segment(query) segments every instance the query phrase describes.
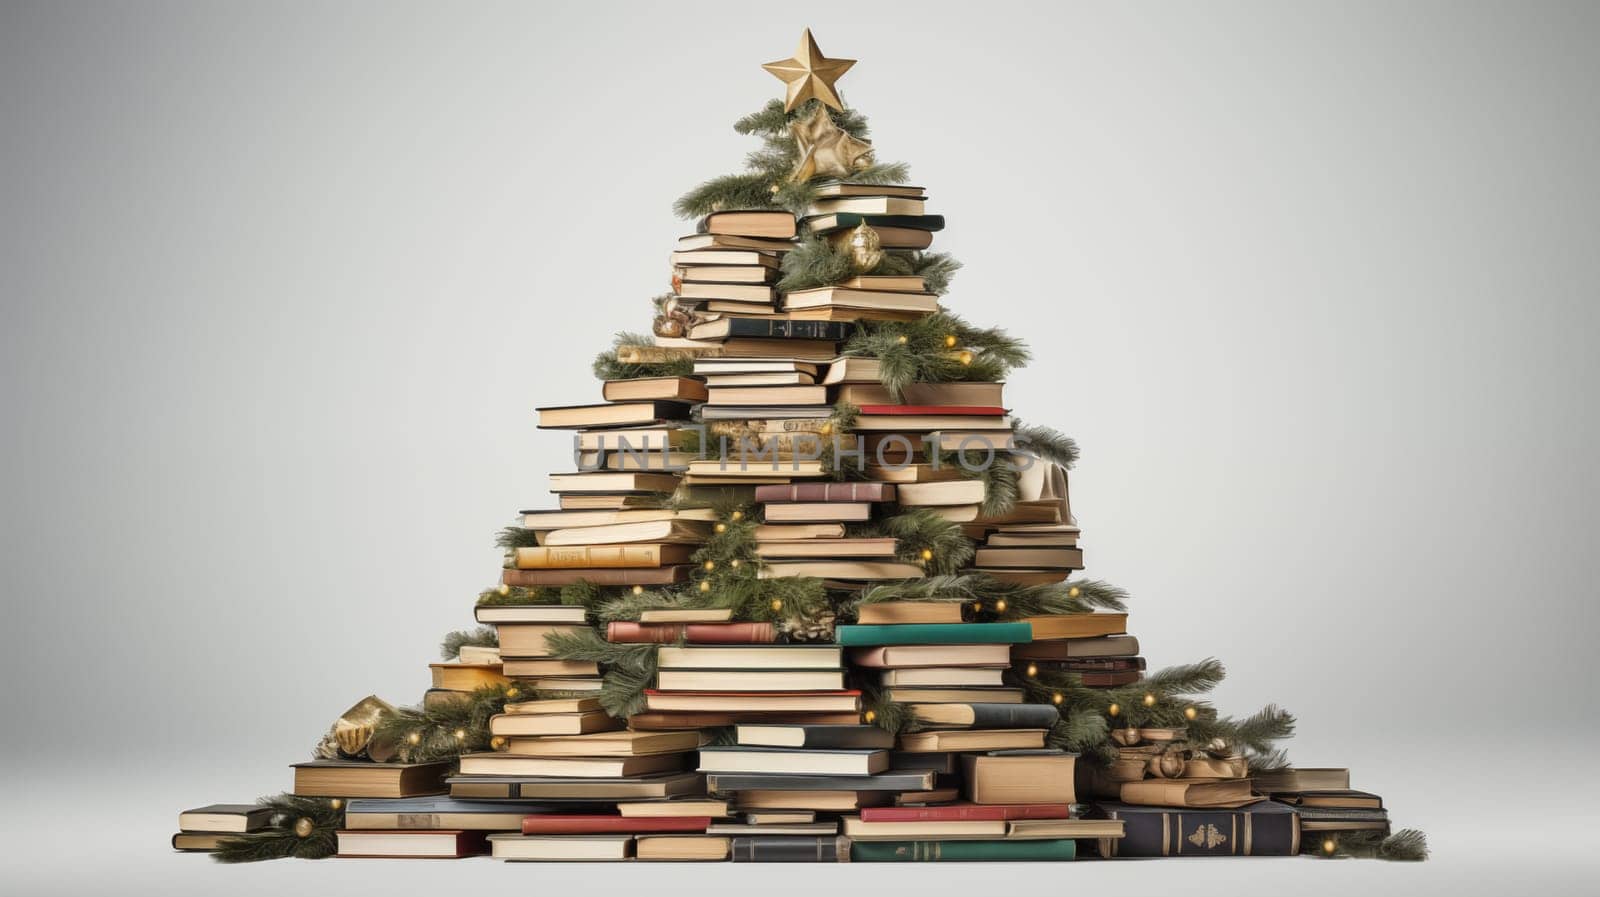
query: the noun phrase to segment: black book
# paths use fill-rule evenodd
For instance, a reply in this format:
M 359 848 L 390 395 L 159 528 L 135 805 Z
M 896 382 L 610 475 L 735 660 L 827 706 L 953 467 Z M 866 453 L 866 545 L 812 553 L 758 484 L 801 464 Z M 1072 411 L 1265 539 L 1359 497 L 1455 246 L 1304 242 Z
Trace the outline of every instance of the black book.
M 893 747 L 895 742 L 893 734 L 877 726 L 812 724 L 766 725 L 741 724 L 736 729 L 738 745 L 750 746 L 824 748 L 887 749 Z
M 717 792 L 753 790 L 806 791 L 925 791 L 933 789 L 935 776 L 932 771 L 893 771 L 886 773 L 862 776 L 840 775 L 795 775 L 764 773 L 706 773 L 706 786 L 708 791 Z
M 1236 809 L 1206 809 L 1149 807 L 1110 802 L 1093 804 L 1088 817 L 1118 819 L 1125 821 L 1125 833 L 1122 839 L 1098 839 L 1098 850 L 1103 857 L 1223 856 L 1292 856 L 1300 852 L 1300 829 L 1298 816 L 1292 807 L 1272 801 L 1263 801 Z
M 891 755 L 890 765 L 891 771 L 915 771 L 928 770 L 941 774 L 954 774 L 960 772 L 959 754 L 952 752 L 897 752 Z
M 975 729 L 1050 728 L 1061 716 L 1053 705 L 1032 703 L 1014 704 L 992 703 L 974 703 L 966 705 L 972 710 L 973 721 L 970 727 Z
M 838 342 L 848 339 L 856 331 L 856 324 L 848 321 L 823 321 L 736 317 L 729 316 L 694 326 L 690 334 L 692 339 L 747 338 L 815 340 Z
M 864 223 L 871 227 L 895 227 L 931 231 L 938 231 L 943 229 L 945 223 L 943 215 L 880 215 L 838 212 L 808 218 L 807 223 L 811 230 L 818 233 L 825 233 L 830 231 L 852 229 Z
M 849 839 L 842 836 L 822 836 L 814 837 L 792 836 L 756 836 L 752 837 L 734 837 L 731 842 L 731 860 L 735 862 L 849 862 Z

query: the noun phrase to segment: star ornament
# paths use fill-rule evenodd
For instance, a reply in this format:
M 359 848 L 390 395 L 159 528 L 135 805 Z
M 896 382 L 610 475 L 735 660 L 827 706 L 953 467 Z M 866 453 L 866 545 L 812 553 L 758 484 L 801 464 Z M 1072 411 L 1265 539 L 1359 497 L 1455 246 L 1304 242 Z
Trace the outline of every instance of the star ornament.
M 794 57 L 765 64 L 763 68 L 787 84 L 786 112 L 814 97 L 835 110 L 843 111 L 842 103 L 834 89 L 834 83 L 856 63 L 854 59 L 831 59 L 823 56 L 810 31 L 805 29 Z

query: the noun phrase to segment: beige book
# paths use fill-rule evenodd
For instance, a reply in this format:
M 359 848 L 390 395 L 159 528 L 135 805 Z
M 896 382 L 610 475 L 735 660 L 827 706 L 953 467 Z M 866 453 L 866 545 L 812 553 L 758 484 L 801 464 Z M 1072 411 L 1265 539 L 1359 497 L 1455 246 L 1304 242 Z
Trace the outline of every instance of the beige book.
M 958 465 L 942 464 L 936 468 L 930 463 L 896 464 L 892 466 L 878 466 L 869 461 L 866 470 L 867 476 L 872 480 L 897 484 L 937 482 L 965 479 L 966 475 Z
M 608 778 L 631 777 L 679 770 L 685 768 L 688 755 L 683 753 L 667 753 L 639 756 L 593 757 L 545 757 L 496 752 L 468 754 L 459 757 L 460 775 L 519 776 L 572 778 Z
M 846 288 L 860 290 L 922 293 L 926 292 L 925 279 L 919 275 L 858 275 L 842 282 L 838 285 Z
M 813 374 L 796 371 L 776 371 L 770 372 L 706 375 L 707 388 L 767 386 L 810 385 L 816 382 Z
M 647 624 L 656 623 L 716 623 L 732 621 L 732 608 L 659 608 L 641 611 L 639 622 Z
M 509 714 L 564 714 L 587 713 L 601 710 L 601 705 L 598 698 L 559 698 L 509 703 L 504 706 L 504 713 Z
M 840 384 L 835 400 L 857 405 L 900 405 L 923 406 L 953 405 L 970 406 L 1003 406 L 1003 382 L 962 381 L 943 383 L 912 383 L 903 388 L 898 402 L 887 388 L 876 382 Z
M 647 861 L 721 861 L 728 857 L 730 838 L 723 836 L 701 835 L 641 835 L 636 838 L 636 859 Z
M 708 403 L 712 405 L 827 405 L 827 387 L 820 385 L 781 386 L 716 387 L 709 390 Z
M 860 604 L 858 610 L 858 623 L 866 625 L 908 623 L 959 623 L 963 621 L 961 603 L 952 601 L 898 601 Z
M 758 573 L 759 579 L 772 579 L 790 576 L 803 576 L 856 581 L 903 579 L 924 576 L 924 570 L 916 564 L 900 562 L 878 561 L 784 561 L 765 564 Z
M 974 561 L 975 567 L 1004 567 L 1034 569 L 1081 569 L 1083 565 L 1083 552 L 1078 548 L 1039 546 L 1024 547 L 984 547 L 977 549 Z
M 693 730 L 677 731 L 597 731 L 593 733 L 512 738 L 510 753 L 534 757 L 602 757 L 639 756 L 678 753 L 695 750 L 700 744 L 699 732 Z M 532 735 L 537 733 L 504 733 L 510 735 Z
M 664 644 L 657 649 L 657 664 L 663 670 L 820 670 L 837 671 L 842 665 L 842 649 L 837 645 L 824 644 L 810 645 L 714 645 L 676 645 Z M 734 689 L 715 689 L 726 691 Z
M 660 519 L 658 520 L 554 529 L 545 534 L 543 541 L 544 546 L 601 545 L 625 543 L 670 543 L 703 542 L 711 535 L 712 525 L 709 521 L 681 519 Z
M 814 524 L 765 524 L 756 526 L 752 534 L 757 542 L 789 542 L 805 539 L 836 539 L 844 537 L 844 528 L 842 524 L 834 523 L 818 523 Z
M 776 463 L 751 461 L 742 466 L 736 461 L 724 462 L 718 458 L 691 462 L 689 469 L 689 474 L 725 478 L 753 478 L 780 476 L 786 478 L 816 477 L 824 474 L 820 460 L 799 460 Z
M 852 840 L 863 841 L 908 840 L 987 840 L 1004 838 L 1007 832 L 1007 822 L 1003 820 L 964 821 L 960 820 L 865 822 L 858 817 L 847 816 L 843 818 L 843 833 Z
M 954 667 L 925 667 L 882 671 L 880 685 L 892 687 L 995 687 L 1004 685 L 1004 671 L 998 668 Z
M 489 719 L 489 730 L 492 735 L 509 736 L 574 735 L 622 729 L 623 723 L 603 711 L 592 711 L 580 713 L 526 713 L 496 714 Z
M 479 688 L 507 684 L 510 680 L 503 675 L 499 664 L 488 664 L 476 665 L 456 663 L 429 663 L 434 688 L 456 691 L 473 691 Z
M 1095 612 L 1084 614 L 1062 614 L 1028 617 L 1020 621 L 1031 624 L 1034 642 L 1054 639 L 1083 638 L 1121 634 L 1126 632 L 1127 613 Z
M 978 644 L 974 645 L 910 645 L 858 647 L 848 649 L 848 657 L 851 664 L 872 668 L 942 667 L 970 666 L 1008 668 L 1011 663 L 1011 646 L 1004 644 Z
M 827 307 L 915 312 L 929 314 L 938 311 L 938 297 L 931 293 L 856 289 L 840 286 L 831 286 L 804 290 L 791 291 L 784 295 L 783 304 L 784 309 L 803 309 Z
M 620 472 L 603 471 L 593 472 L 551 474 L 548 478 L 550 492 L 559 493 L 659 492 L 673 492 L 678 484 L 678 477 L 671 473 L 635 471 Z
M 815 195 L 819 197 L 870 196 L 892 196 L 922 198 L 926 192 L 924 187 L 912 185 L 890 185 L 857 183 L 846 181 L 831 180 L 818 183 L 815 188 Z
M 666 405 L 653 401 L 636 401 L 634 402 L 573 406 L 551 406 L 537 409 L 539 427 L 559 429 L 602 427 L 623 427 L 644 425 L 666 417 L 676 418 L 686 409 L 686 405 Z M 664 413 L 670 410 L 678 413 Z
M 514 623 L 496 625 L 502 655 L 506 657 L 529 658 L 542 658 L 552 656 L 545 640 L 548 635 L 557 633 L 568 634 L 581 634 L 589 631 L 588 627 L 579 625 Z
M 839 213 L 853 213 L 867 215 L 896 215 L 919 216 L 924 214 L 925 202 L 922 198 L 899 196 L 865 196 L 818 197 L 803 216 L 808 217 Z
M 955 415 L 930 414 L 892 414 L 880 415 L 862 414 L 855 421 L 853 429 L 859 432 L 888 431 L 903 433 L 928 433 L 953 428 L 960 428 L 967 432 L 963 438 L 956 441 L 949 451 L 965 449 L 972 463 L 980 463 L 991 449 L 998 453 L 1012 446 L 1012 419 L 1006 416 Z
M 1050 803 L 1075 803 L 1074 774 L 1075 755 L 1064 754 L 1010 755 L 967 754 L 963 756 L 963 790 L 968 799 L 981 804 Z
M 1216 781 L 1150 779 L 1122 783 L 1119 796 L 1122 802 L 1136 805 L 1187 808 L 1237 808 L 1266 799 L 1251 794 L 1251 783 L 1248 779 Z
M 654 801 L 620 802 L 616 805 L 620 816 L 631 818 L 692 817 L 727 818 L 731 813 L 728 800 L 704 799 L 695 798 Z
M 766 266 L 754 265 L 711 265 L 709 266 L 681 266 L 674 269 L 673 275 L 685 283 L 725 283 L 748 284 L 769 284 L 776 280 L 778 275 L 777 270 Z
M 565 835 L 561 836 L 523 835 L 510 832 L 500 832 L 488 835 L 492 856 L 499 859 L 529 861 L 622 861 L 633 856 L 633 835 Z
M 1006 729 L 992 730 L 962 729 L 931 731 L 904 734 L 900 736 L 898 750 L 905 752 L 937 752 L 1015 750 L 1039 749 L 1044 747 L 1045 729 Z
M 505 676 L 515 678 L 540 678 L 554 676 L 599 676 L 600 672 L 597 663 L 592 661 L 580 661 L 549 658 L 504 658 L 502 662 L 502 672 Z
M 838 539 L 811 539 L 780 542 L 776 541 L 758 542 L 754 551 L 758 557 L 779 559 L 786 558 L 893 558 L 898 547 L 894 538 L 842 538 Z
M 495 665 L 503 663 L 498 646 L 463 645 L 458 651 L 457 662 L 466 665 Z
M 879 359 L 859 356 L 842 356 L 832 360 L 828 366 L 823 382 L 829 385 L 843 383 L 862 383 L 879 384 L 881 368 Z
M 823 812 L 841 812 L 855 810 L 863 807 L 883 805 L 889 802 L 893 792 L 823 791 L 809 791 L 754 789 L 736 792 L 736 806 L 741 810 L 786 809 L 806 809 Z
M 859 502 L 795 502 L 791 503 L 772 503 L 765 505 L 764 512 L 767 521 L 780 523 L 823 522 L 860 522 L 870 519 L 872 507 L 871 503 Z
M 653 544 L 538 546 L 515 547 L 511 552 L 511 566 L 518 569 L 625 568 L 648 568 L 687 563 L 697 548 L 693 545 L 678 543 L 653 543 Z
M 652 377 L 606 381 L 602 389 L 604 399 L 608 402 L 621 402 L 654 400 L 696 403 L 706 401 L 706 387 L 701 381 L 682 377 Z
M 660 669 L 657 674 L 657 687 L 664 690 L 677 691 L 789 692 L 839 690 L 844 687 L 842 670 L 723 670 Z

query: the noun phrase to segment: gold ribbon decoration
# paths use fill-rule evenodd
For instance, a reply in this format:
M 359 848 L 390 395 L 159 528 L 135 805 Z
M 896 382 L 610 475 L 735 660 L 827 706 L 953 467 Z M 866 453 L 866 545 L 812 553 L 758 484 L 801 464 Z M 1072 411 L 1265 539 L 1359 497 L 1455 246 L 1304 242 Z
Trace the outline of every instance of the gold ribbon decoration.
M 831 177 L 844 178 L 871 165 L 873 149 L 870 142 L 855 138 L 835 124 L 827 109 L 819 105 L 809 117 L 792 122 L 789 127 L 799 149 L 799 158 L 790 176 L 790 182 L 802 183 L 817 177 Z
M 347 709 L 332 725 L 317 747 L 315 754 L 320 759 L 368 759 L 378 762 L 385 762 L 395 757 L 396 745 L 374 743 L 374 734 L 379 721 L 394 710 L 392 706 L 378 697 L 369 695 Z
M 1213 779 L 1240 779 L 1249 777 L 1247 761 L 1242 757 L 1217 758 L 1197 757 L 1185 762 L 1182 769 L 1181 778 L 1188 779 L 1202 778 Z

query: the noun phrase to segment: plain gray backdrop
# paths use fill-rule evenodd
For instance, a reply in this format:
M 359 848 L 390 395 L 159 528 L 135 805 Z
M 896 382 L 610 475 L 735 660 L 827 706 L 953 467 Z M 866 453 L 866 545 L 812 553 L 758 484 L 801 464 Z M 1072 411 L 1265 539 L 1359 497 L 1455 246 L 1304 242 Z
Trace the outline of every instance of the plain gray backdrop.
M 1092 574 L 1132 590 L 1132 626 L 1154 666 L 1219 655 L 1232 672 L 1217 700 L 1235 713 L 1278 701 L 1301 716 L 1291 755 L 1304 765 L 1350 765 L 1355 786 L 1383 793 L 1397 822 L 1429 830 L 1437 858 L 1422 866 L 1275 860 L 1021 867 L 1004 872 L 1019 892 L 1164 888 L 1196 893 L 1448 892 L 1541 885 L 1576 891 L 1597 872 L 1578 835 L 1594 825 L 1597 431 L 1600 240 L 1600 6 L 1574 3 L 771 4 L 7 3 L 0 5 L 0 392 L 3 443 L 5 876 L 31 893 L 372 893 L 654 887 L 669 893 L 884 888 L 976 894 L 1002 873 L 991 867 L 753 870 L 745 866 L 590 868 L 348 861 L 227 868 L 165 850 L 179 809 L 278 792 L 336 714 L 364 694 L 416 701 L 443 632 L 468 625 L 473 595 L 497 577 L 492 535 L 519 508 L 549 503 L 544 475 L 570 464 L 563 435 L 535 431 L 534 406 L 598 400 L 588 363 L 618 329 L 644 330 L 676 236 L 671 200 L 701 179 L 737 169 L 751 144 L 728 125 L 782 90 L 758 65 L 789 55 L 807 25 L 827 54 L 861 60 L 839 87 L 870 118 L 880 159 L 907 161 L 949 224 L 937 242 L 966 262 L 947 301 L 960 315 L 1026 336 L 1037 357 L 1006 389 L 1019 416 L 1075 435 L 1084 453 L 1071 484 Z

